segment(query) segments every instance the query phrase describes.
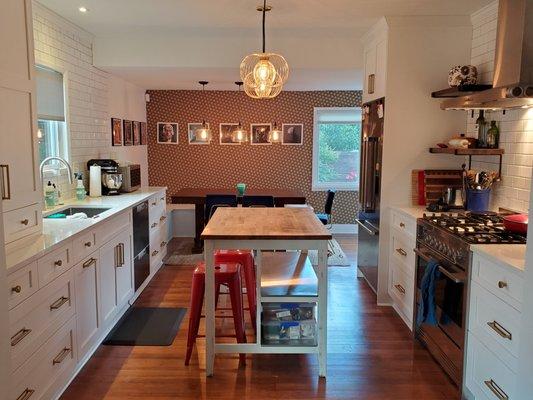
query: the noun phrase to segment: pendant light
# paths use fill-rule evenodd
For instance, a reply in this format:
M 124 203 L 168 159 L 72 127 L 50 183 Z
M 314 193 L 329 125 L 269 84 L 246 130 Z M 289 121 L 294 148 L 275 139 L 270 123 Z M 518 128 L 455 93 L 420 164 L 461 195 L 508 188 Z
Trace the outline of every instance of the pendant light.
M 243 127 L 241 123 L 241 121 L 240 120 L 237 127 L 232 133 L 232 141 L 235 143 L 243 143 L 248 141 L 248 133 Z M 239 81 L 235 82 L 235 83 L 238 87 L 238 89 L 239 93 L 240 93 L 243 82 Z
M 242 60 L 240 67 L 240 74 L 241 78 L 244 83 L 244 89 L 247 95 L 253 98 L 263 99 L 276 97 L 281 91 L 288 78 L 289 72 L 289 67 L 283 56 L 275 53 L 267 53 L 265 43 L 265 26 L 266 12 L 272 10 L 271 6 L 266 4 L 266 0 L 263 0 L 263 6 L 257 7 L 257 10 L 262 12 L 262 53 L 254 53 L 247 56 Z
M 206 123 L 205 118 L 202 123 L 202 126 L 196 129 L 194 133 L 195 133 L 196 140 L 199 142 L 210 142 L 212 138 L 211 131 L 208 124 Z M 210 82 L 204 81 L 199 81 L 199 84 L 202 85 L 202 93 L 206 92 L 205 91 L 205 86 Z
M 282 132 L 278 127 L 277 122 L 274 122 L 273 129 L 269 132 L 268 137 L 268 141 L 271 143 L 281 143 L 282 139 Z

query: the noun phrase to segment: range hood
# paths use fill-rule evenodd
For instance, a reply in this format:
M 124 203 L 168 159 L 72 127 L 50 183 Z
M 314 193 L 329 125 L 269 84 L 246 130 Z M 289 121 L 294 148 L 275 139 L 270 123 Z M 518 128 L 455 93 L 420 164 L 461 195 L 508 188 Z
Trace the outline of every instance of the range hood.
M 492 88 L 443 101 L 441 105 L 441 109 L 505 109 L 533 107 L 533 0 L 499 0 L 499 6 L 493 83 Z

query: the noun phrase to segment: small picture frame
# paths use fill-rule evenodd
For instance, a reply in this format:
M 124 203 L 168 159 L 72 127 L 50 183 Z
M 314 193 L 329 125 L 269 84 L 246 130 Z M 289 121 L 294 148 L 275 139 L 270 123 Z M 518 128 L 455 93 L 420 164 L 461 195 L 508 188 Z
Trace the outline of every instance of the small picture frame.
M 160 144 L 179 144 L 179 124 L 174 122 L 157 122 L 157 142 Z
M 303 145 L 303 124 L 299 123 L 287 123 L 282 125 L 282 145 Z
M 118 118 L 111 118 L 112 143 L 112 146 L 122 146 L 123 141 L 122 132 L 122 119 Z
M 268 139 L 269 133 L 272 128 L 271 124 L 261 123 L 254 123 L 250 125 L 250 141 L 252 145 L 271 145 Z
M 147 129 L 147 123 L 145 122 L 141 122 L 140 125 L 141 136 L 140 143 L 142 145 L 146 145 L 148 144 Z
M 128 120 L 123 120 L 123 130 L 124 146 L 132 146 L 133 144 L 133 136 L 132 125 L 132 121 Z
M 200 140 L 199 141 L 196 137 L 196 130 L 202 128 L 204 124 L 200 123 L 188 123 L 188 143 L 191 144 L 197 144 L 201 145 L 210 144 L 210 141 Z M 209 123 L 206 123 L 207 128 L 209 129 Z
M 140 123 L 139 121 L 133 121 L 132 125 L 133 127 L 133 145 L 135 145 L 136 146 L 141 144 L 141 140 Z
M 219 128 L 219 143 L 222 145 L 239 145 L 242 143 L 238 142 L 234 142 L 232 137 L 233 131 L 237 129 L 239 125 L 238 123 L 220 123 Z

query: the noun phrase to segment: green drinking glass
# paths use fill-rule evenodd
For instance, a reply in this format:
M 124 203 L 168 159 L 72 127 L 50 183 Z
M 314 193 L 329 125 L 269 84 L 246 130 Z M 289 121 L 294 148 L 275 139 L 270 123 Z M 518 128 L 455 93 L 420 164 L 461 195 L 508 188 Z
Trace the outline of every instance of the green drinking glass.
M 236 185 L 237 191 L 239 196 L 243 196 L 246 188 L 246 184 L 244 183 L 239 183 Z

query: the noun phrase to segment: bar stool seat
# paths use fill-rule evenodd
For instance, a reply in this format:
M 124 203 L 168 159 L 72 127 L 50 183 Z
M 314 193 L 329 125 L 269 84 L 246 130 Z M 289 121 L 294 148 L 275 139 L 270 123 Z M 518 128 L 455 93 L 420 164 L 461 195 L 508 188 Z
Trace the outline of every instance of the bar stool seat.
M 237 342 L 240 343 L 246 343 L 246 338 L 244 320 L 241 277 L 241 265 L 237 263 L 221 263 L 215 265 L 215 284 L 216 292 L 219 293 L 221 284 L 228 287 L 230 296 Z M 185 365 L 189 365 L 193 346 L 196 342 L 202 310 L 205 290 L 205 263 L 199 263 L 193 274 L 191 296 L 189 324 Z M 245 355 L 240 353 L 240 358 L 241 362 L 245 362 Z

